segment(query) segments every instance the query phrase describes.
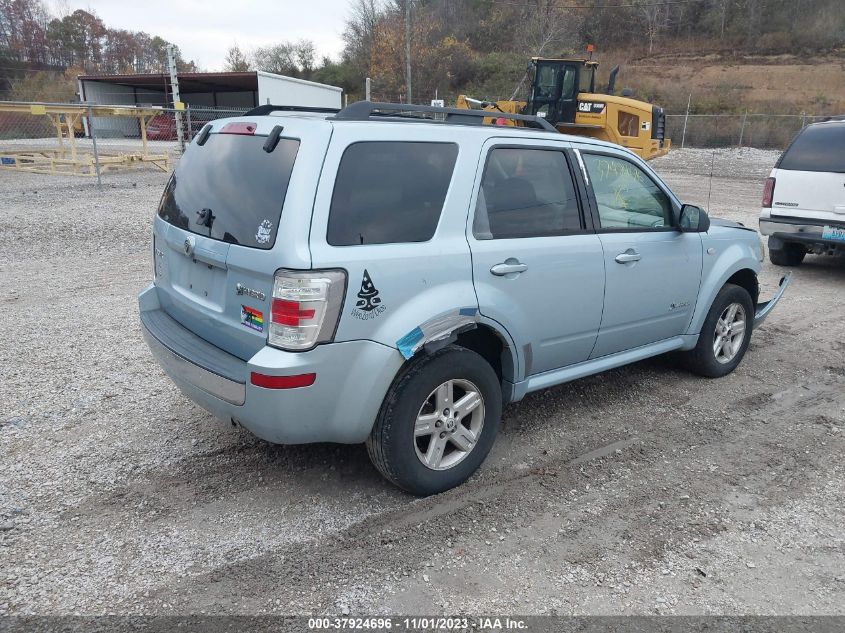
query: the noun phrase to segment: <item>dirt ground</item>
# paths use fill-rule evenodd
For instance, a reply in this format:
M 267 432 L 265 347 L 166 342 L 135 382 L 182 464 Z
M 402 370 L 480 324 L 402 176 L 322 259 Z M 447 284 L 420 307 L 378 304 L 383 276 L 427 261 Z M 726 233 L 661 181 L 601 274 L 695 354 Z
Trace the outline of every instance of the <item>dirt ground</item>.
M 414 499 L 379 479 L 362 446 L 274 446 L 220 423 L 184 398 L 156 366 L 140 336 L 135 297 L 151 277 L 150 222 L 166 176 L 148 171 L 108 176 L 101 192 L 88 180 L 0 172 L 0 371 L 0 614 L 211 613 L 360 614 L 845 614 L 845 375 L 844 262 L 808 255 L 782 302 L 753 337 L 749 353 L 734 374 L 719 380 L 698 379 L 661 357 L 531 395 L 506 409 L 496 446 L 479 472 L 459 489 L 426 499 Z M 710 207 L 711 214 L 755 225 L 764 178 L 777 156 L 773 152 L 685 150 L 659 160 L 654 165 L 684 200 Z M 761 278 L 764 296 L 771 293 L 783 271 L 766 262 Z

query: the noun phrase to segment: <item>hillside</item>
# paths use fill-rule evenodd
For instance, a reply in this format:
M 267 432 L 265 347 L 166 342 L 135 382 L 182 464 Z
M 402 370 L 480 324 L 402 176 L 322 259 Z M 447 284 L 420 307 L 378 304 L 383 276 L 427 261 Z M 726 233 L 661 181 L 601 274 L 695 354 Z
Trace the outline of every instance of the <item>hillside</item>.
M 845 114 L 845 52 L 812 58 L 784 54 L 767 56 L 752 55 L 728 56 L 717 53 L 693 56 L 659 55 L 626 63 L 622 55 L 610 53 L 606 56 L 600 77 L 604 78 L 614 64 L 623 63 L 617 86 L 632 87 L 638 95 L 652 98 L 673 113 L 684 113 L 688 97 L 692 94 L 692 113 L 723 113 L 748 111 L 773 114 L 795 114 L 822 115 Z

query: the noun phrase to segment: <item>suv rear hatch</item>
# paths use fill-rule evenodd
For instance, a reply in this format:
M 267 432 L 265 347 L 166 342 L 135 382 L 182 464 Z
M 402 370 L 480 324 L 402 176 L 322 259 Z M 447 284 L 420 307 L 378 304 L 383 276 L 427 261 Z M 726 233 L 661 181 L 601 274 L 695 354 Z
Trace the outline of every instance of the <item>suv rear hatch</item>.
M 845 148 L 845 122 L 818 123 L 807 127 L 796 137 L 778 161 L 772 174 L 775 180 L 771 211 L 772 216 L 782 216 L 845 223 Z
M 213 122 L 210 134 L 200 133 L 185 152 L 166 187 L 154 225 L 154 273 L 160 302 L 165 312 L 195 334 L 245 361 L 265 345 L 275 271 L 280 268 L 309 268 L 308 233 L 319 169 L 330 137 L 331 125 L 315 118 L 266 116 Z

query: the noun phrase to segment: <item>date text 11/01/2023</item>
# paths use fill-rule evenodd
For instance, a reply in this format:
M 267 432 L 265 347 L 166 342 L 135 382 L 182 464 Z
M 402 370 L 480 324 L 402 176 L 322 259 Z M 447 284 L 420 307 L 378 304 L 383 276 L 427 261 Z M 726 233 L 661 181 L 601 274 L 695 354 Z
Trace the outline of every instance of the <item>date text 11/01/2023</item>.
M 410 631 L 456 631 L 485 630 L 527 630 L 526 620 L 506 617 L 365 617 L 344 616 L 338 617 L 308 618 L 308 628 L 314 630 L 387 630 Z

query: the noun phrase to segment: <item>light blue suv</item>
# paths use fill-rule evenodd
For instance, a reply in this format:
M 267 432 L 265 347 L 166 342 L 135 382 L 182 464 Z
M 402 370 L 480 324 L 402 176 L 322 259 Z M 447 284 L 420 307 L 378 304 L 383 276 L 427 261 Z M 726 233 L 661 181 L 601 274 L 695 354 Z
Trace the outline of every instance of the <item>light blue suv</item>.
M 699 208 L 681 203 L 645 163 L 619 146 L 559 134 L 542 119 L 510 114 L 525 127 L 485 126 L 483 116 L 470 111 L 360 102 L 336 113 L 264 105 L 242 117 L 208 124 L 187 149 L 164 192 L 153 227 L 154 281 L 139 297 L 142 330 L 155 357 L 179 388 L 201 407 L 274 443 L 366 442 L 373 463 L 386 478 L 412 494 L 432 494 L 459 485 L 478 468 L 493 444 L 504 404 L 520 400 L 527 393 L 670 351 L 683 351 L 692 370 L 710 378 L 729 374 L 744 356 L 753 328 L 765 318 L 789 282 L 786 276 L 772 301 L 759 303 L 757 275 L 764 255 L 757 233 L 735 223 L 712 220 Z

